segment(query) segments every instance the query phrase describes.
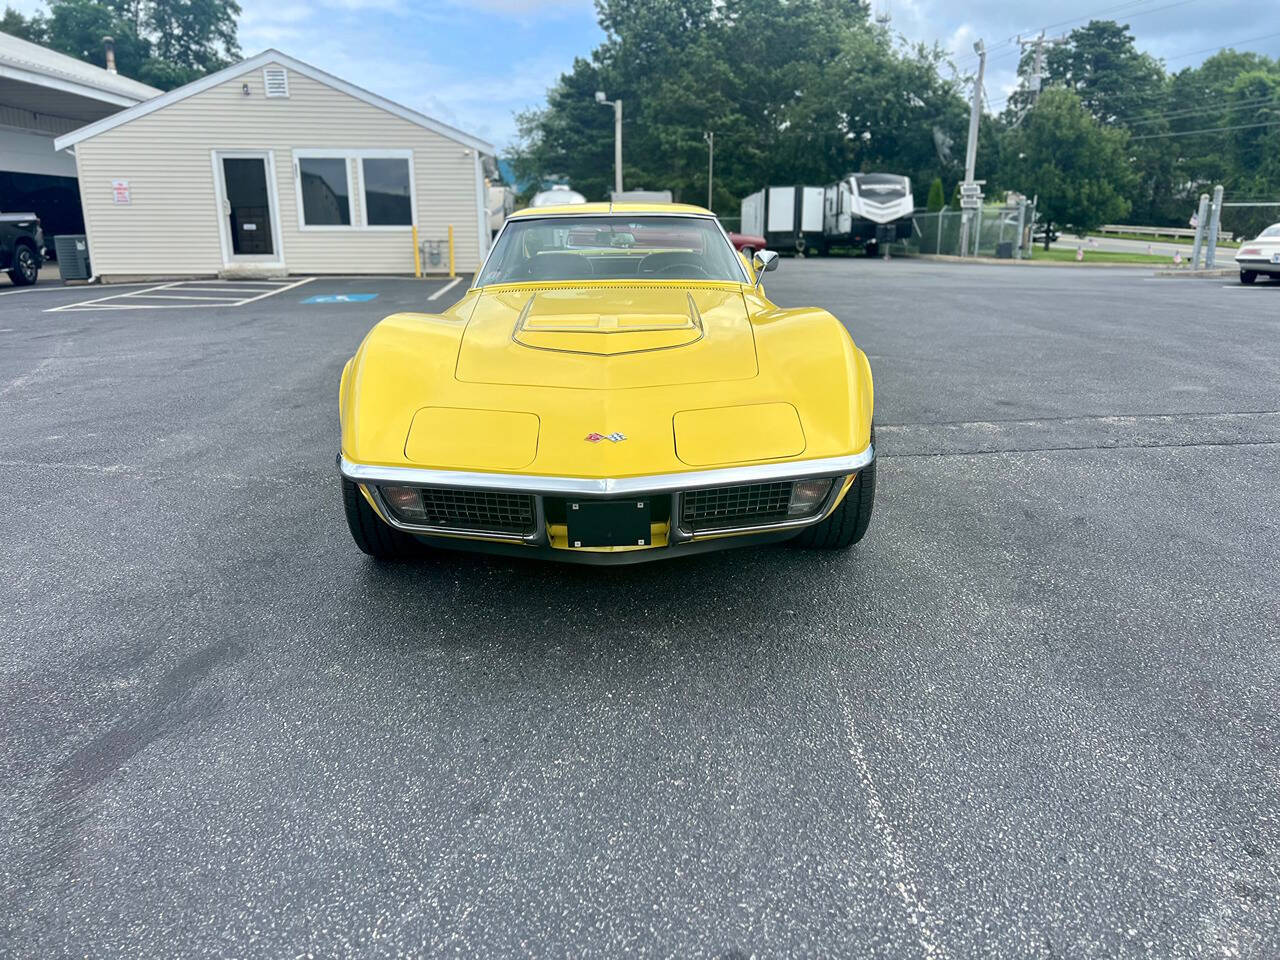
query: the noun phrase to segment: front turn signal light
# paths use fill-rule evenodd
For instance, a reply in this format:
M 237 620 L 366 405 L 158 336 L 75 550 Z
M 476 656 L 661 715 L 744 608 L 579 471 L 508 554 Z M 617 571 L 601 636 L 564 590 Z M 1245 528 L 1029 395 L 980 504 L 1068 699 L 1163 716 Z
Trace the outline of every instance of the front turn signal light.
M 794 481 L 788 508 L 788 515 L 795 517 L 810 516 L 818 510 L 829 494 L 833 482 L 831 478 L 818 478 Z
M 414 487 L 398 486 L 383 486 L 379 488 L 384 499 L 393 512 L 401 519 L 418 521 L 425 520 L 426 515 L 420 490 Z

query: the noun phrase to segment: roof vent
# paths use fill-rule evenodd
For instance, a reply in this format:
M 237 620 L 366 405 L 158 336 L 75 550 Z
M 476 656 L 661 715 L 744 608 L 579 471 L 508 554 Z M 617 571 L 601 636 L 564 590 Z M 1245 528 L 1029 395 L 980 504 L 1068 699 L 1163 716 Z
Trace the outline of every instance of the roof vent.
M 271 66 L 263 69 L 264 86 L 266 97 L 288 97 L 288 76 L 285 67 Z

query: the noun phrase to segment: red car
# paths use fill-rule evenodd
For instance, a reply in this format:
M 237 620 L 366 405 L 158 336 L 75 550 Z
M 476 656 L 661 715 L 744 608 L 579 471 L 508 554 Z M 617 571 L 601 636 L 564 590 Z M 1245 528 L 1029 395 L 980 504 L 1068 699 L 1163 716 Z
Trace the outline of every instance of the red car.
M 734 247 L 749 259 L 755 252 L 766 248 L 765 237 L 734 232 L 729 232 L 728 236 Z

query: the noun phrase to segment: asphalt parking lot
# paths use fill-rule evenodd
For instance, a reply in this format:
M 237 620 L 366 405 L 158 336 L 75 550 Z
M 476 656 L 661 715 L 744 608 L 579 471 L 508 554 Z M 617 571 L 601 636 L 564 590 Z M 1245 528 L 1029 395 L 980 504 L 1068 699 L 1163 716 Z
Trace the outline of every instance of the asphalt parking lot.
M 783 262 L 768 287 L 781 304 L 818 303 L 841 315 L 870 357 L 876 377 L 879 495 L 869 537 L 847 555 L 765 547 L 627 568 L 586 568 L 451 554 L 407 566 L 377 566 L 353 548 L 343 521 L 334 469 L 337 375 L 364 332 L 386 312 L 423 306 L 442 281 L 318 279 L 260 300 L 190 309 L 61 309 L 93 294 L 44 287 L 0 297 L 0 558 L 0 728 L 0 954 L 8 956 L 278 956 L 1049 957 L 1277 957 L 1280 939 L 1280 285 L 1153 279 L 1145 272 L 825 259 Z

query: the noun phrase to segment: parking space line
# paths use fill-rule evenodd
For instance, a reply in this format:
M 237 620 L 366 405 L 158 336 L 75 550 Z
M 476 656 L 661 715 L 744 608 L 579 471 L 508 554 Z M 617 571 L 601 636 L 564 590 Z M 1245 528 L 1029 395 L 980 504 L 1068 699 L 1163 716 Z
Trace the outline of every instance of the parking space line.
M 257 296 L 241 301 L 238 305 L 243 305 L 294 289 L 312 281 L 316 277 L 305 277 L 295 282 L 261 294 Z
M 190 296 L 182 294 L 159 294 L 143 291 L 134 295 L 138 299 L 143 299 L 147 300 L 156 299 L 185 300 L 219 303 L 230 303 L 242 301 L 243 297 L 238 295 L 229 296 L 211 294 Z
M 103 310 L 186 309 L 243 306 L 290 290 L 312 281 L 316 277 L 306 277 L 295 281 L 249 281 L 237 289 L 238 281 L 227 281 L 215 290 L 206 291 L 201 287 L 187 287 L 187 283 L 220 283 L 217 281 L 174 281 L 127 292 L 60 305 L 43 312 L 79 312 Z M 181 303 L 155 303 L 156 300 L 189 301 Z
M 29 293 L 59 293 L 75 292 L 82 287 L 60 285 L 62 286 L 46 286 L 24 287 L 0 291 L 0 296 L 6 296 Z M 151 284 L 143 283 L 112 285 L 122 289 L 146 286 L 151 286 Z M 83 288 L 92 292 L 91 288 L 85 287 Z
M 462 278 L 461 277 L 457 277 L 427 297 L 428 302 L 438 298 L 461 282 Z

